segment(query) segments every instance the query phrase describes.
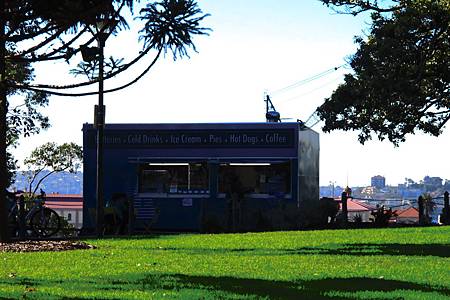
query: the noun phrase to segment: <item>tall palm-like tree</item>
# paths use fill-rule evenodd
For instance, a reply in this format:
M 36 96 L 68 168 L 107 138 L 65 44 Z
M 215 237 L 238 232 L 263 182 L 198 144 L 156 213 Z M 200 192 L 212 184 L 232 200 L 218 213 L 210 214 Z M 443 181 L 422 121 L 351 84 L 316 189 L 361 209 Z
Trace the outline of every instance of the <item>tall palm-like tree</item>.
M 7 120 L 8 106 L 7 91 L 11 89 L 27 90 L 48 95 L 73 96 L 97 95 L 97 91 L 79 93 L 66 90 L 95 84 L 100 79 L 93 77 L 87 81 L 76 84 L 59 86 L 48 84 L 34 85 L 27 81 L 22 81 L 8 75 L 6 66 L 10 63 L 26 63 L 30 64 L 46 61 L 66 61 L 78 58 L 83 47 L 87 47 L 103 34 L 102 29 L 86 40 L 89 29 L 100 19 L 109 20 L 110 24 L 102 28 L 113 27 L 115 33 L 129 29 L 128 25 L 130 16 L 141 22 L 142 26 L 136 41 L 143 41 L 143 49 L 135 58 L 106 74 L 104 81 L 124 71 L 139 61 L 152 50 L 156 50 L 155 58 L 141 74 L 126 84 L 106 91 L 110 92 L 127 87 L 143 77 L 154 64 L 162 52 L 172 51 L 174 58 L 188 56 L 188 48 L 196 50 L 192 39 L 193 35 L 207 35 L 208 28 L 201 27 L 200 22 L 208 15 L 202 13 L 194 0 L 163 0 L 157 1 L 117 0 L 5 0 L 0 2 L 0 168 L 0 241 L 8 241 L 6 202 L 5 193 L 7 186 L 7 140 L 8 125 Z M 140 1 L 144 7 L 137 12 L 133 9 Z M 30 124 L 30 129 L 34 128 L 34 124 Z

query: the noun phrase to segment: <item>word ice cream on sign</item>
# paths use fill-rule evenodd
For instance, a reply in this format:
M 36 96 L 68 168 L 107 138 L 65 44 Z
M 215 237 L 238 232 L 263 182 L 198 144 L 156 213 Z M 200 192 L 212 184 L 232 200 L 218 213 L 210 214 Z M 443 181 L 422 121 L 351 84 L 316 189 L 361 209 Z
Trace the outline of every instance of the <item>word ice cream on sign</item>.
M 204 142 L 201 137 L 196 136 L 182 135 L 171 135 L 167 136 L 161 135 L 155 135 L 137 134 L 133 134 L 127 136 L 125 144 L 131 145 L 140 144 L 152 145 L 157 144 L 170 144 L 174 145 L 183 144 L 200 144 Z

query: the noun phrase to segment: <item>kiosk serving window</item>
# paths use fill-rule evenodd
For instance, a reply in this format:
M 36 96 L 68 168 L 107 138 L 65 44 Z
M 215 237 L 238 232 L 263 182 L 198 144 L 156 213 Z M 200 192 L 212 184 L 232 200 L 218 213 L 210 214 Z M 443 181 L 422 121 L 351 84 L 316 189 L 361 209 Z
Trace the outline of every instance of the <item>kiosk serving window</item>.
M 201 194 L 208 193 L 208 168 L 206 162 L 191 162 L 189 163 L 151 163 L 141 166 L 139 172 L 139 193 L 165 193 L 182 194 L 186 193 L 197 194 Z
M 280 163 L 224 163 L 220 165 L 219 172 L 219 193 L 226 193 L 234 192 L 248 194 L 265 194 L 279 196 L 285 196 L 291 194 L 291 167 L 290 162 L 284 162 Z M 231 191 L 234 189 L 240 189 L 240 191 Z

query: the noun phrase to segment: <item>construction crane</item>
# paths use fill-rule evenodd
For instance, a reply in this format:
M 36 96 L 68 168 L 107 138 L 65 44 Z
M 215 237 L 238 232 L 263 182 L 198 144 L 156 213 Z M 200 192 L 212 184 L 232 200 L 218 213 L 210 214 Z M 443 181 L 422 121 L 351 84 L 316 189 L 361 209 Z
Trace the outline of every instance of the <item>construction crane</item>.
M 266 109 L 266 122 L 274 123 L 281 122 L 280 113 L 277 111 L 276 110 L 268 94 L 265 95 Z
M 341 66 L 334 67 L 327 70 L 318 74 L 302 80 L 296 82 L 290 85 L 280 89 L 271 92 L 271 94 L 276 94 L 283 93 L 290 90 L 311 82 L 318 79 L 328 75 L 332 73 L 345 66 L 346 65 L 339 65 Z M 287 119 L 293 119 L 291 118 L 281 118 L 280 114 L 275 108 L 271 100 L 269 94 L 265 93 L 264 101 L 266 102 L 266 122 L 280 122 Z M 311 128 L 321 121 L 318 115 L 316 109 L 308 118 L 305 122 L 304 122 L 297 118 L 297 122 L 302 124 L 306 127 Z
M 276 110 L 268 94 L 265 94 L 264 100 L 266 104 L 266 122 L 273 123 L 281 122 L 283 120 L 288 120 L 293 118 L 281 118 L 281 117 L 280 113 Z M 300 123 L 306 127 L 312 128 L 312 127 L 316 125 L 320 120 L 317 114 L 317 111 L 314 111 L 308 118 L 305 123 L 299 119 L 297 119 L 297 122 Z

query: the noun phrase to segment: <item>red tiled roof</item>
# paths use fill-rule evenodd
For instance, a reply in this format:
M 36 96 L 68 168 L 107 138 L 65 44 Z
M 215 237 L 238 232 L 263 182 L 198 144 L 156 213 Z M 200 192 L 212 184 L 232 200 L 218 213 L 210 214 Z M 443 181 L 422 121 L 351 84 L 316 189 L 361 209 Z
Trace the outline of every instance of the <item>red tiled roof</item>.
M 83 207 L 83 203 L 79 201 L 75 202 L 63 201 L 47 201 L 45 202 L 45 206 L 46 206 L 53 209 L 82 209 Z
M 347 204 L 347 208 L 348 212 L 355 212 L 357 211 L 362 212 L 367 211 L 371 211 L 376 209 L 375 207 L 369 204 L 358 201 L 359 200 L 348 199 Z M 340 209 L 342 209 L 342 203 L 340 203 Z
M 415 208 L 413 207 L 409 207 L 409 208 L 402 210 L 397 211 L 397 218 L 419 218 L 419 211 Z
M 55 209 L 82 209 L 83 207 L 83 198 L 81 194 L 59 194 L 55 193 L 55 194 L 51 193 L 53 194 L 46 194 L 46 202 L 45 202 L 47 207 Z

